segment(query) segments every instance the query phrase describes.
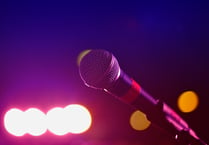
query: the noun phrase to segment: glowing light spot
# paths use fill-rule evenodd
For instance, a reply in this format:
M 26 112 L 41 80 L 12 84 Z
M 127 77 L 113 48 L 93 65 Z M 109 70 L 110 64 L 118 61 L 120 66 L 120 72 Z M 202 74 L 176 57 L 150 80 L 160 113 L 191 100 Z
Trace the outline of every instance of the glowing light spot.
M 37 136 L 41 135 L 45 133 L 47 129 L 46 124 L 46 119 L 45 114 L 38 109 L 34 108 L 31 108 L 25 111 L 25 113 L 26 124 L 25 124 L 27 129 L 27 133 L 31 134 L 29 135 Z
M 195 92 L 191 91 L 185 91 L 187 92 L 183 92 L 178 98 L 178 106 L 181 111 L 185 113 L 188 113 L 194 111 L 197 107 L 199 103 L 198 95 Z
M 48 128 L 48 130 L 56 135 L 64 135 L 68 133 L 68 130 L 66 126 L 67 122 L 66 118 L 65 114 L 66 115 L 63 110 L 63 108 L 55 107 L 57 108 L 54 108 L 48 111 L 46 115 L 47 122 Z
M 66 120 L 67 122 L 66 127 L 67 127 L 69 132 L 72 133 L 77 134 L 82 133 L 86 131 L 90 128 L 92 120 L 91 117 L 90 113 L 84 106 L 76 104 L 71 104 L 73 105 L 70 105 L 64 108 L 65 116 L 67 117 Z
M 6 130 L 11 134 L 15 136 L 22 136 L 26 133 L 25 122 L 24 112 L 20 111 L 22 110 L 16 109 L 9 109 L 11 110 L 7 111 L 4 117 L 4 125 Z
M 47 131 L 47 129 L 52 133 L 59 136 L 64 135 L 68 133 L 80 134 L 86 131 L 90 128 L 92 121 L 90 112 L 84 106 L 76 104 L 71 104 L 73 105 L 69 105 L 64 108 L 57 107 L 53 108 L 46 113 L 48 114 L 45 114 L 40 110 L 36 108 L 30 108 L 24 112 L 20 110 L 15 108 L 11 109 L 5 113 L 4 120 L 4 124 L 6 131 L 7 131 L 11 134 L 17 136 L 22 136 L 27 133 L 33 136 L 39 136 L 43 134 Z
M 92 50 L 88 49 L 83 51 L 78 55 L 77 62 L 78 67 L 79 66 L 81 61 L 83 57 L 91 51 Z
M 130 118 L 130 124 L 133 129 L 141 131 L 146 129 L 150 126 L 151 122 L 148 120 L 147 119 L 146 115 L 142 112 L 138 110 L 134 112 L 133 112 Z

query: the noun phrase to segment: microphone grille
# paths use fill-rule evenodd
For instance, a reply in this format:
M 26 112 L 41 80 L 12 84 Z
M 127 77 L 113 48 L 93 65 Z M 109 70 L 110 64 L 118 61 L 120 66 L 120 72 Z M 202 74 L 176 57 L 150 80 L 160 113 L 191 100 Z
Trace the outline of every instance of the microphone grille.
M 99 49 L 94 49 L 96 50 L 92 50 L 85 55 L 82 59 L 80 63 L 79 70 L 80 75 L 85 84 L 90 87 L 101 89 L 106 89 L 112 86 L 119 76 L 120 70 L 120 68 L 118 62 L 114 56 L 109 52 L 105 50 Z

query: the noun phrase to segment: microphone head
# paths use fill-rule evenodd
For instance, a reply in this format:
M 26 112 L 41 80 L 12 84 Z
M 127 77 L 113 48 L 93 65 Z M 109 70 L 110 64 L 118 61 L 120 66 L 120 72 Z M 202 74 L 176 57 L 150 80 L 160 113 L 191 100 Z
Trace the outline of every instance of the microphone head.
M 111 87 L 118 78 L 120 75 L 120 68 L 118 62 L 114 56 L 113 55 L 113 54 L 105 50 L 100 49 L 96 49 L 88 52 L 81 60 L 79 67 L 79 71 L 81 78 L 88 87 L 90 87 L 98 89 L 107 89 Z

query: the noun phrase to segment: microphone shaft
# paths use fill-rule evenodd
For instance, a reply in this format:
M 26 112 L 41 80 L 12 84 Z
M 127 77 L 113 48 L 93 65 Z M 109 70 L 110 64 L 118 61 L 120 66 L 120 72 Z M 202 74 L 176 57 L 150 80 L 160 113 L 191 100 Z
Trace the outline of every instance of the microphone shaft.
M 193 138 L 188 141 L 180 141 L 183 142 L 188 142 L 188 144 L 193 140 L 197 140 L 200 144 L 195 143 L 194 145 L 208 145 L 201 141 L 200 139 L 196 134 L 189 126 L 174 110 L 161 100 L 156 99 L 149 94 L 143 89 L 142 89 L 140 85 L 127 75 L 121 70 L 120 71 L 120 75 L 116 82 L 112 84 L 114 84 L 114 85 L 104 90 L 122 101 L 132 106 L 137 109 L 139 109 L 146 114 L 149 120 L 157 125 L 162 128 L 163 128 L 171 133 L 176 139 L 180 138 L 182 140 L 187 140 L 180 137 L 176 138 L 182 134 L 178 132 L 184 132 L 184 136 L 186 135 Z

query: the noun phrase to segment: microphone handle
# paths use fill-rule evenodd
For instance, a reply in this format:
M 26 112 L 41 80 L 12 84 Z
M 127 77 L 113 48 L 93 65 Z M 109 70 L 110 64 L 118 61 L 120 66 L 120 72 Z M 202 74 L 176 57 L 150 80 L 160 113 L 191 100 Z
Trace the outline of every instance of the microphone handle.
M 196 134 L 182 118 L 170 107 L 167 104 L 160 100 L 155 99 L 144 90 L 140 87 L 140 93 L 136 99 L 130 104 L 133 106 L 137 109 L 139 109 L 144 112 L 147 116 L 149 120 L 157 125 L 170 133 L 172 137 L 176 140 L 178 144 L 183 145 L 207 145 L 204 141 L 199 138 Z
M 137 109 L 139 109 L 146 114 L 149 120 L 156 125 L 161 128 L 168 132 L 177 142 L 182 143 L 182 145 L 208 145 L 199 139 L 199 138 L 191 128 L 189 128 L 188 124 L 172 109 L 165 103 L 160 100 L 158 100 L 153 97 L 140 87 L 140 85 L 121 70 L 120 69 L 119 77 L 113 84 L 113 85 L 103 90 L 110 94 L 114 96 L 120 100 L 128 104 Z M 199 142 L 202 144 L 192 143 L 194 142 Z

